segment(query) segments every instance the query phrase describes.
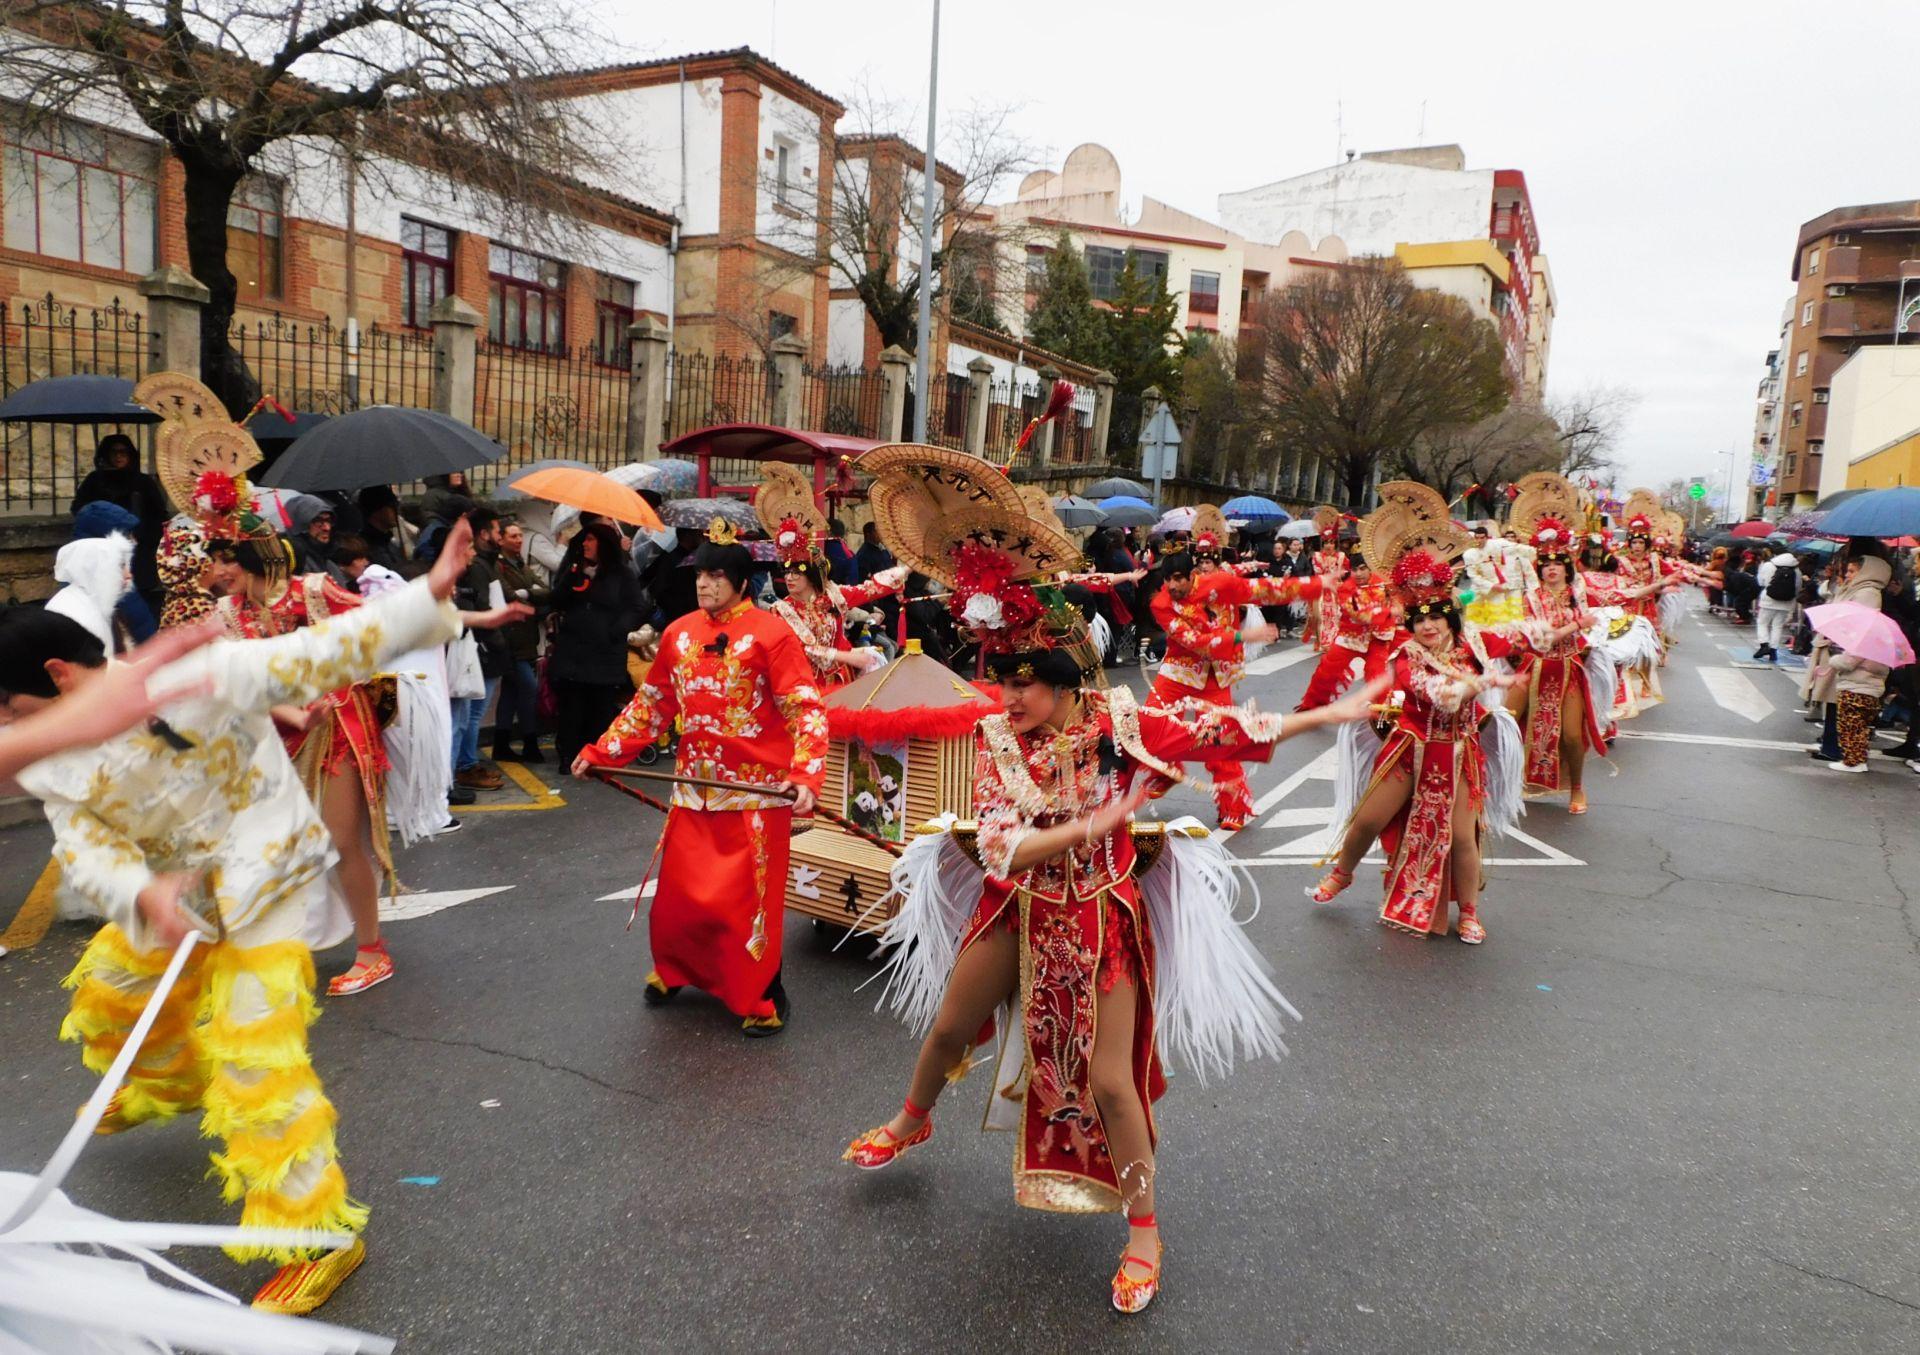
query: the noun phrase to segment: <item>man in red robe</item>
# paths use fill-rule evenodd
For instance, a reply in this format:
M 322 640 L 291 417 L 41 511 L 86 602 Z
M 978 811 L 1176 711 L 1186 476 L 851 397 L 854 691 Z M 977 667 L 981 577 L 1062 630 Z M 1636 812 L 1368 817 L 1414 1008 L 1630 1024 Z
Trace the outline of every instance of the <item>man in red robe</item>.
M 1296 711 L 1319 709 L 1335 701 L 1351 682 L 1356 661 L 1362 664 L 1364 678 L 1369 681 L 1387 672 L 1393 652 L 1402 635 L 1386 581 L 1375 578 L 1363 555 L 1354 551 L 1349 562 L 1350 573 L 1338 584 L 1334 607 L 1335 627 Z
M 822 784 L 828 735 L 823 701 L 803 646 L 787 623 L 754 607 L 743 593 L 753 563 L 747 549 L 719 532 L 693 554 L 698 609 L 667 626 L 647 676 L 632 701 L 596 744 L 583 749 L 571 770 L 582 778 L 594 767 L 623 767 L 680 719 L 679 776 L 730 783 L 724 788 L 676 784 L 659 852 L 661 872 L 648 923 L 654 968 L 647 978 L 646 1000 L 659 1006 L 689 983 L 714 995 L 739 1017 L 748 1037 L 775 1035 L 783 1029 L 789 1010 L 780 975 L 783 909 L 792 816 L 811 812 Z

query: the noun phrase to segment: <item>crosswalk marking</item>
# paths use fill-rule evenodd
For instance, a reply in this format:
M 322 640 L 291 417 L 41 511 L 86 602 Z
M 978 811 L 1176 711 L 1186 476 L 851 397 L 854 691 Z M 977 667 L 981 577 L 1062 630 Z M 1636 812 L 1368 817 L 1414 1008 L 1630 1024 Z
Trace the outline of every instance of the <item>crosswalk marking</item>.
M 509 885 L 463 890 L 426 891 L 385 897 L 380 900 L 379 917 L 382 922 L 397 922 L 426 916 L 473 901 L 506 892 L 515 887 Z
M 1245 664 L 1245 672 L 1250 676 L 1262 676 L 1269 675 L 1318 656 L 1318 652 L 1310 645 L 1302 644 L 1289 649 L 1263 655 Z
M 1789 741 L 1706 735 L 1658 731 L 1642 731 L 1621 729 L 1616 737 L 1686 744 L 1748 748 L 1796 752 L 1805 751 L 1807 744 Z
M 1750 678 L 1736 669 L 1724 667 L 1703 667 L 1697 670 L 1716 703 L 1725 709 L 1754 723 L 1760 723 L 1773 714 L 1775 707 Z

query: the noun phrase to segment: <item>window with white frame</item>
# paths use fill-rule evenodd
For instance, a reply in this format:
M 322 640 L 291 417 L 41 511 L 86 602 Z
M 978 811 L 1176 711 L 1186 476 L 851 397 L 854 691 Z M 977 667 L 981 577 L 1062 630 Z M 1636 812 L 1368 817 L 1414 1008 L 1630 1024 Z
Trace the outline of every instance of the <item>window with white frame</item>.
M 1220 275 L 1214 272 L 1192 271 L 1189 278 L 1188 309 L 1190 314 L 1217 314 L 1219 309 Z
M 777 202 L 783 205 L 791 205 L 796 145 L 783 137 L 776 137 L 773 148 L 773 160 L 774 194 Z
M 1790 415 L 1789 426 L 1796 428 L 1802 426 L 1804 407 L 1801 402 L 1795 402 L 1790 408 Z
M 624 367 L 630 365 L 631 343 L 627 331 L 635 320 L 636 285 L 633 281 L 604 273 L 598 276 L 596 283 L 596 359 L 603 364 Z
M 1814 304 L 1811 300 L 1804 304 L 1801 320 L 1802 327 L 1808 326 L 1812 323 L 1814 311 Z
M 1806 272 L 1808 276 L 1818 275 L 1821 252 L 1817 246 L 1808 250 Z
M 1166 280 L 1170 256 L 1164 251 L 1125 249 L 1088 245 L 1084 252 L 1092 294 L 1097 300 L 1110 301 L 1117 295 L 1119 282 L 1127 262 L 1131 257 L 1136 276 L 1143 281 Z
M 1807 373 L 1809 356 L 1807 351 L 1803 350 L 1796 354 L 1794 376 L 1803 376 Z
M 4 239 L 8 247 L 49 257 L 142 274 L 154 268 L 158 149 L 151 144 L 67 119 L 8 126 L 4 160 Z

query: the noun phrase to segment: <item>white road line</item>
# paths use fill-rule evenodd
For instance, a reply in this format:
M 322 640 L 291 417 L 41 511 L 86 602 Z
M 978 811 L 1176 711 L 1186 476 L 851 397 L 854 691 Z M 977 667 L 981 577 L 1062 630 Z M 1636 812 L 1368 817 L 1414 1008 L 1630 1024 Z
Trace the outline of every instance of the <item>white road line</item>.
M 449 908 L 511 890 L 513 885 L 463 890 L 427 891 L 385 897 L 380 900 L 378 915 L 382 922 L 396 922 L 430 915 Z
M 1641 731 L 1621 729 L 1617 737 L 1624 738 L 1698 745 L 1737 747 L 1784 751 L 1805 751 L 1807 744 L 1787 741 L 1667 732 Z
M 1742 673 L 1730 667 L 1718 668 L 1701 667 L 1697 670 L 1702 680 L 1715 700 L 1721 707 L 1754 723 L 1760 723 L 1774 713 L 1775 707 L 1752 681 Z
M 1248 676 L 1265 676 L 1317 657 L 1319 652 L 1309 645 L 1303 644 L 1296 647 L 1263 656 L 1248 662 L 1244 667 Z
M 634 899 L 637 887 L 629 887 L 599 897 L 596 902 L 618 901 L 631 903 Z M 639 890 L 642 897 L 652 897 L 658 884 L 657 877 L 647 881 L 644 887 Z

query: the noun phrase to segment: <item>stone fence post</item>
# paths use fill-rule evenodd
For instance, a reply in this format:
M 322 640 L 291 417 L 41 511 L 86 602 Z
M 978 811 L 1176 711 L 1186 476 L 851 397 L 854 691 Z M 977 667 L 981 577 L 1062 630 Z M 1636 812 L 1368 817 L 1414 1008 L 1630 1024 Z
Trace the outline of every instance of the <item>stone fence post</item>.
M 781 427 L 800 428 L 804 408 L 804 364 L 808 349 L 804 342 L 790 334 L 773 341 L 771 346 L 772 360 L 775 376 L 775 391 L 773 405 L 773 422 Z
M 1096 463 L 1105 463 L 1109 460 L 1108 452 L 1116 379 L 1112 373 L 1102 370 L 1094 372 L 1095 401 L 1091 434 L 1090 458 Z
M 1032 444 L 1034 451 L 1034 464 L 1039 467 L 1045 467 L 1051 464 L 1056 440 L 1057 421 L 1050 421 L 1041 425 Z M 1061 377 L 1059 370 L 1048 363 L 1037 369 L 1043 412 L 1055 384 Z
M 883 441 L 898 442 L 904 439 L 906 397 L 913 357 L 897 345 L 889 345 L 879 356 L 882 375 L 882 410 L 878 435 Z
M 484 317 L 457 295 L 449 293 L 434 305 L 429 313 L 434 358 L 430 402 L 433 410 L 474 425 L 476 416 L 477 331 Z
M 630 382 L 628 415 L 626 427 L 626 453 L 630 461 L 643 461 L 655 457 L 665 437 L 667 413 L 667 370 L 670 359 L 670 330 L 662 321 L 651 316 L 644 316 L 627 327 L 630 350 Z
M 993 365 L 984 356 L 977 356 L 966 365 L 970 391 L 964 443 L 965 450 L 977 456 L 984 456 L 992 396 Z
M 148 350 L 147 365 L 148 372 L 173 371 L 199 378 L 201 369 L 201 316 L 211 294 L 206 287 L 179 266 L 168 265 L 143 277 L 137 285 L 140 293 L 147 301 Z

